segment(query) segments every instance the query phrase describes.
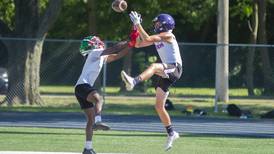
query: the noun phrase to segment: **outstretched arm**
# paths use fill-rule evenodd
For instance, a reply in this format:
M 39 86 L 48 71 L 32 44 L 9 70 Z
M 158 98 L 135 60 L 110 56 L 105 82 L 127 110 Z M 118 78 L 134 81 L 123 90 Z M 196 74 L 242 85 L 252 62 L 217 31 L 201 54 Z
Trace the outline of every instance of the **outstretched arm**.
M 107 59 L 107 63 L 109 63 L 119 59 L 128 54 L 130 47 L 126 46 L 126 47 L 116 54 L 112 54 L 108 55 Z
M 124 42 L 120 42 L 113 46 L 105 49 L 102 53 L 101 56 L 106 55 L 108 55 L 116 53 L 124 49 L 124 48 L 128 47 L 128 42 L 126 41 L 122 41 Z
M 141 15 L 134 11 L 133 10 L 130 14 L 130 18 L 133 23 L 137 29 L 140 34 L 141 41 L 139 41 L 140 46 L 147 46 L 153 44 L 154 42 L 165 41 L 169 42 L 172 37 L 172 35 L 168 33 L 162 33 L 154 35 L 149 35 L 144 29 L 141 24 Z
M 144 42 L 139 36 L 136 40 L 136 42 L 135 47 L 138 48 L 149 46 L 153 44 L 153 42 L 149 42 L 144 40 Z
M 108 55 L 107 60 L 108 63 L 119 59 L 124 56 L 129 52 L 130 48 L 135 47 L 136 45 L 136 40 L 139 36 L 139 32 L 133 26 L 133 28 L 130 34 L 130 41 L 128 42 L 125 41 L 123 42 L 118 43 L 118 44 L 111 48 L 109 48 L 103 51 L 104 52 L 100 55 Z

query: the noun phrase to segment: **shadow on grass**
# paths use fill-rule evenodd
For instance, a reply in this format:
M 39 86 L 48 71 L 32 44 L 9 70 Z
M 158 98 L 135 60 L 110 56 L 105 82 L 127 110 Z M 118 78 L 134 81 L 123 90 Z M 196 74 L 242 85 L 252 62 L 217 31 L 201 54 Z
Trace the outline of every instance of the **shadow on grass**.
M 27 132 L 23 131 L 0 131 L 0 134 L 5 134 L 20 135 L 74 135 L 72 136 L 76 135 L 76 136 L 80 135 L 84 135 L 84 133 L 67 133 L 61 132 L 63 133 L 47 132 L 29 132 L 25 131 Z
M 254 139 L 263 138 L 261 139 L 269 138 L 273 139 L 274 138 L 274 134 L 269 134 L 269 133 L 257 135 L 255 134 L 196 134 L 184 133 L 179 135 L 183 138 L 229 138 Z M 107 132 L 99 131 L 93 135 L 97 136 L 114 137 L 166 137 L 166 134 L 164 133 L 151 133 L 145 132 L 147 133 L 141 132 L 134 132 L 126 133 L 130 131 L 115 131 L 114 133 L 110 132 Z M 1 134 L 6 135 L 53 135 L 57 135 L 76 136 L 80 136 L 85 135 L 83 131 L 83 133 L 79 133 L 67 132 L 69 133 L 61 132 L 38 132 L 20 131 L 0 131 L 0 136 Z
M 15 107 L 9 108 L 11 107 L 1 107 L 0 111 L 11 112 L 81 112 L 80 109 L 74 108 L 57 107 L 35 107 L 37 108 L 30 107 Z
M 117 96 L 140 97 L 153 97 L 156 95 L 153 93 L 145 93 L 137 92 L 133 91 L 135 92 L 128 92 L 110 93 L 106 93 L 107 96 Z M 201 98 L 210 99 L 214 99 L 215 96 L 214 95 L 196 94 L 170 94 L 170 96 L 174 97 L 178 97 L 195 98 Z M 274 96 L 228 96 L 232 99 L 274 99 Z M 74 93 L 70 92 L 41 92 L 42 95 L 46 95 L 59 96 L 57 95 L 64 96 L 74 96 Z
M 208 104 L 202 105 L 204 104 L 196 103 L 191 103 L 191 102 L 188 104 L 192 104 L 192 106 L 193 110 L 197 109 L 201 109 L 207 112 L 207 115 L 203 116 L 199 116 L 198 114 L 189 116 L 186 115 L 185 111 L 187 107 L 188 103 L 178 104 L 179 103 L 174 104 L 175 108 L 174 110 L 170 110 L 168 111 L 171 116 L 182 117 L 196 117 L 205 118 L 209 117 L 234 119 L 239 119 L 239 117 L 233 117 L 228 115 L 228 113 L 222 112 L 221 111 L 222 109 L 223 111 L 223 106 L 221 104 L 217 107 L 219 108 L 220 112 L 215 113 L 214 110 L 213 106 L 208 106 Z M 157 116 L 157 114 L 154 108 L 154 105 L 149 104 L 147 105 L 144 104 L 140 105 L 120 104 L 116 103 L 118 104 L 106 104 L 105 107 L 106 107 L 103 112 L 109 114 L 113 114 L 115 115 L 117 113 L 129 115 L 148 115 Z M 253 118 L 250 119 L 259 119 L 263 113 L 264 113 L 273 109 L 272 108 L 264 106 L 259 106 L 255 104 L 242 104 L 238 105 L 241 109 L 248 110 L 252 113 L 253 117 Z
M 124 104 L 118 102 L 108 104 L 108 102 L 104 105 L 103 114 L 116 115 L 140 115 L 140 116 L 144 115 L 157 116 L 154 108 L 154 104 L 129 104 Z M 62 104 L 55 106 L 15 106 L 13 107 L 1 106 L 0 111 L 4 111 L 11 112 L 9 111 L 18 112 L 82 112 L 78 103 L 74 102 L 72 103 Z M 182 117 L 187 117 L 185 113 L 181 112 L 185 110 L 187 105 L 190 104 L 193 106 L 193 109 L 202 109 L 206 111 L 207 115 L 202 117 L 207 117 L 226 118 L 239 119 L 236 117 L 229 117 L 227 113 L 220 112 L 216 114 L 213 110 L 213 106 L 208 106 L 208 100 L 202 100 L 196 99 L 191 101 L 182 101 L 182 103 L 175 103 L 175 110 L 168 111 L 171 116 Z M 250 110 L 256 120 L 264 113 L 268 111 L 272 110 L 272 108 L 267 106 L 258 106 L 258 104 L 239 104 L 240 109 Z M 222 110 L 222 106 L 220 104 L 219 109 Z M 194 115 L 190 117 L 196 117 Z

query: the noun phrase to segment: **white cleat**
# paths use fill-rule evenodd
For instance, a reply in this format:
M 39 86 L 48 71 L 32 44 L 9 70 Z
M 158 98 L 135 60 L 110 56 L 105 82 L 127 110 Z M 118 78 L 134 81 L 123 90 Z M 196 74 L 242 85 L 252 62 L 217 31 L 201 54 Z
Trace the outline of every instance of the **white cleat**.
M 178 135 L 180 134 L 174 131 L 173 135 L 172 136 L 168 136 L 166 145 L 165 150 L 167 151 L 171 149 L 172 147 L 173 142 L 181 136 Z
M 126 74 L 124 71 L 121 71 L 121 77 L 124 82 L 126 86 L 126 90 L 128 91 L 132 91 L 134 87 L 133 80 L 134 82 L 134 79 Z

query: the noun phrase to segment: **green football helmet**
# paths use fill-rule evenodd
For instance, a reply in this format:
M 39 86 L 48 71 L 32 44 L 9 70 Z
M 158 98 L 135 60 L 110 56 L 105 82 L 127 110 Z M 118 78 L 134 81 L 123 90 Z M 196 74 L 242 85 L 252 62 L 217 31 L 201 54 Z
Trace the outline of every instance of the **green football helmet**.
M 81 42 L 80 49 L 80 53 L 84 56 L 85 56 L 95 49 L 104 49 L 105 46 L 103 41 L 101 41 L 99 37 L 95 36 L 88 36 L 84 38 Z

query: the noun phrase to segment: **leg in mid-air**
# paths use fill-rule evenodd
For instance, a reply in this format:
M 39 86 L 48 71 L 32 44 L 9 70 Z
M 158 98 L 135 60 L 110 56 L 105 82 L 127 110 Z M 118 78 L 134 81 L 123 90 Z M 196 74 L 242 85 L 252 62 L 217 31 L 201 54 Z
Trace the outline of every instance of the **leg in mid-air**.
M 93 127 L 94 130 L 109 130 L 110 128 L 109 126 L 102 122 L 101 113 L 103 105 L 103 101 L 101 96 L 100 96 L 98 92 L 94 91 L 92 93 L 91 91 L 87 97 L 87 101 L 90 102 L 94 102 L 95 106 L 94 113 L 95 111 L 95 121 Z
M 179 138 L 179 134 L 175 131 L 174 132 L 170 117 L 168 113 L 165 108 L 165 103 L 167 98 L 169 94 L 169 92 L 168 91 L 164 91 L 159 87 L 157 87 L 156 90 L 156 101 L 155 108 L 161 121 L 165 127 L 168 135 L 167 141 L 165 146 L 165 150 L 168 150 L 172 148 L 172 145 L 175 140 Z
M 164 67 L 162 63 L 154 63 L 150 65 L 146 70 L 136 77 L 134 78 L 126 74 L 125 71 L 122 71 L 121 74 L 122 79 L 125 83 L 126 85 L 126 89 L 129 91 L 133 90 L 134 86 L 137 84 L 150 78 L 155 74 L 160 75 L 160 77 L 163 73 L 162 72 L 164 71 Z

